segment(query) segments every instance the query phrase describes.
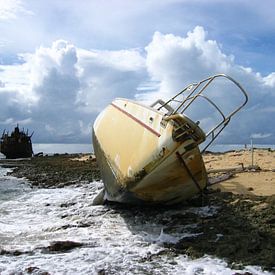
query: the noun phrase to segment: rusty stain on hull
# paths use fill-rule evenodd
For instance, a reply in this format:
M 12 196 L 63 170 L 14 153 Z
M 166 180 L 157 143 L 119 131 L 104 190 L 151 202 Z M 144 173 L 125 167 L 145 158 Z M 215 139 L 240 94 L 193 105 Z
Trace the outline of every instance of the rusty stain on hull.
M 160 100 L 150 107 L 128 99 L 116 99 L 97 117 L 93 129 L 93 145 L 102 176 L 105 188 L 104 199 L 126 203 L 159 203 L 170 204 L 177 203 L 191 197 L 205 188 L 208 180 L 206 171 L 199 147 L 209 133 L 205 134 L 199 126 L 180 111 L 183 105 L 176 109 L 172 108 L 173 101 L 180 93 L 166 103 Z M 224 75 L 217 75 L 202 81 L 197 84 L 193 84 L 187 104 L 193 101 L 196 93 L 201 94 L 205 88 L 217 77 L 231 78 Z M 223 115 L 222 129 L 227 125 L 230 119 L 235 113 L 228 116 Z M 160 103 L 161 107 L 157 108 L 155 105 Z M 217 138 L 212 132 L 212 139 Z M 200 88 L 201 84 L 205 85 Z

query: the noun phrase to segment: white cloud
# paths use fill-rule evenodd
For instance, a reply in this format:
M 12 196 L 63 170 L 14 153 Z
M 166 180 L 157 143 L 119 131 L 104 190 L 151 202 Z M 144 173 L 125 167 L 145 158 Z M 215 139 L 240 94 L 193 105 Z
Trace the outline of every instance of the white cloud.
M 191 82 L 195 82 L 215 73 L 226 73 L 232 76 L 242 84 L 249 93 L 249 103 L 244 111 L 240 113 L 218 142 L 235 143 L 247 143 L 252 133 L 264 133 L 266 143 L 274 143 L 275 130 L 271 127 L 274 123 L 272 116 L 275 104 L 274 83 L 274 72 L 265 77 L 249 68 L 236 64 L 233 56 L 226 55 L 217 41 L 209 40 L 203 27 L 196 27 L 184 37 L 156 32 L 145 50 L 134 49 L 111 51 L 89 50 L 78 48 L 74 45 L 63 40 L 56 40 L 50 47 L 40 46 L 34 53 L 22 54 L 23 64 L 7 65 L 0 65 L 0 99 L 3 103 L 0 112 L 1 117 L 0 126 L 10 122 L 23 121 L 27 122 L 29 128 L 35 130 L 35 138 L 37 142 L 90 142 L 91 126 L 98 112 L 116 97 L 137 98 L 148 102 L 152 102 L 159 98 L 169 98 Z M 220 84 L 217 86 L 226 93 L 211 93 L 227 111 L 230 104 L 238 102 L 228 89 Z M 199 105 L 193 113 L 201 117 L 201 125 L 209 125 L 214 121 L 210 116 L 212 109 L 206 110 Z
M 25 8 L 20 0 L 0 0 L 0 20 L 7 20 L 16 19 L 18 14 L 22 13 L 25 14 L 31 14 L 33 13 Z
M 272 116 L 267 116 L 263 110 L 271 110 L 275 104 L 275 99 L 274 88 L 272 89 L 274 73 L 265 78 L 258 73 L 255 73 L 252 69 L 236 64 L 233 56 L 227 56 L 216 41 L 207 39 L 207 34 L 203 27 L 196 27 L 192 32 L 188 32 L 187 37 L 181 37 L 170 34 L 165 35 L 158 32 L 155 33 L 152 40 L 146 48 L 147 54 L 146 64 L 152 81 L 158 82 L 154 92 L 141 93 L 137 94 L 137 98 L 149 102 L 153 102 L 159 98 L 168 98 L 174 95 L 189 83 L 195 82 L 217 73 L 224 73 L 233 77 L 242 84 L 249 94 L 249 102 L 245 110 L 236 116 L 219 141 L 229 143 L 244 142 L 250 137 L 251 133 L 263 132 L 275 132 L 272 128 L 274 122 Z M 231 86 L 225 87 L 219 83 L 217 92 L 209 91 L 212 97 L 220 107 L 230 113 L 234 104 L 239 104 L 242 102 L 237 99 L 237 90 L 231 90 Z M 190 115 L 194 116 L 209 128 L 209 115 L 213 113 L 211 109 L 202 108 L 200 104 L 195 106 Z
M 8 118 L 3 121 L 0 121 L 1 124 L 4 125 L 8 125 L 6 126 L 18 124 L 22 126 L 29 125 L 32 123 L 32 118 L 28 118 L 21 120 L 14 120 L 14 118 Z
M 256 139 L 264 139 L 272 136 L 272 134 L 270 133 L 255 133 L 251 135 L 251 138 Z
M 112 100 L 116 97 L 133 97 L 139 84 L 144 78 L 146 73 L 145 68 L 145 60 L 141 55 L 138 50 L 108 51 L 96 51 L 78 50 L 78 60 L 79 58 L 78 66 L 80 74 L 79 77 L 81 84 L 81 90 L 78 95 L 78 103 L 81 109 L 88 113 L 93 113 L 98 112 Z
M 272 73 L 267 76 L 263 78 L 265 85 L 267 85 L 267 86 L 275 88 L 275 72 Z
M 13 101 L 27 106 L 33 105 L 38 99 L 36 95 L 30 88 L 30 76 L 29 78 L 30 73 L 29 68 L 27 63 L 22 64 L 8 65 L 0 65 L 0 93 L 5 94 L 3 93 L 9 94 Z
M 271 106 L 267 107 L 260 108 L 262 109 L 258 111 L 260 111 L 260 112 L 268 114 L 269 113 L 275 113 L 275 106 Z
M 101 109 L 116 97 L 133 97 L 140 82 L 146 73 L 145 68 L 145 60 L 137 49 L 114 51 L 85 50 L 77 48 L 73 45 L 63 40 L 57 40 L 49 47 L 40 47 L 32 54 L 21 54 L 20 56 L 25 62 L 20 65 L 1 65 L 0 74 L 1 83 L 5 83 L 0 90 L 0 95 L 5 103 L 0 112 L 1 116 L 8 116 L 10 122 L 19 121 L 21 116 L 31 116 L 33 120 L 32 125 L 36 130 L 35 138 L 39 141 L 46 140 L 52 142 L 73 142 L 86 140 L 90 141 L 91 125 L 95 117 Z
M 25 56 L 30 73 L 30 79 L 31 89 L 36 92 L 37 95 L 44 104 L 46 100 L 50 100 L 54 98 L 61 100 L 65 104 L 67 100 L 74 100 L 79 86 L 76 66 L 77 62 L 76 49 L 72 44 L 62 40 L 59 40 L 54 42 L 50 48 L 42 47 L 38 48 L 34 54 Z M 54 101 L 51 103 L 54 104 L 58 102 Z
M 188 32 L 186 39 L 172 34 L 164 35 L 158 32 L 155 33 L 152 40 L 146 48 L 147 54 L 146 62 L 149 73 L 153 81 L 159 81 L 160 87 L 157 92 L 157 94 L 162 93 L 168 97 L 182 88 L 190 82 L 196 81 L 204 78 L 214 73 L 227 73 L 233 62 L 233 57 L 224 55 L 215 41 L 205 39 L 206 33 L 202 27 L 198 26 L 192 32 Z M 155 99 L 156 95 L 154 92 L 151 96 Z M 148 99 L 148 94 L 146 94 L 146 98 Z

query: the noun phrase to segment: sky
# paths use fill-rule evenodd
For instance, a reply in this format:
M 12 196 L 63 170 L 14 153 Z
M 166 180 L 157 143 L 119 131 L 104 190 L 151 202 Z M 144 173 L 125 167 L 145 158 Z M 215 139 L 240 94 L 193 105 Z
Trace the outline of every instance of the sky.
M 149 104 L 160 98 L 166 99 L 175 94 L 190 83 L 194 83 L 214 74 L 221 73 L 229 75 L 238 81 L 249 94 L 249 101 L 245 108 L 233 118 L 230 124 L 218 139 L 216 143 L 237 144 L 249 143 L 252 137 L 255 143 L 275 144 L 275 0 L 241 0 L 133 0 L 129 1 L 119 0 L 80 0 L 0 0 L 0 131 L 6 129 L 11 131 L 16 124 L 35 132 L 33 138 L 33 143 L 90 143 L 93 122 L 97 116 L 114 98 L 121 97 L 133 99 Z M 211 92 L 213 97 L 218 100 L 225 110 L 229 112 L 234 104 L 239 104 L 237 92 L 225 87 Z M 190 116 L 202 115 L 198 118 L 206 128 L 211 126 L 211 111 L 200 106 L 190 112 Z

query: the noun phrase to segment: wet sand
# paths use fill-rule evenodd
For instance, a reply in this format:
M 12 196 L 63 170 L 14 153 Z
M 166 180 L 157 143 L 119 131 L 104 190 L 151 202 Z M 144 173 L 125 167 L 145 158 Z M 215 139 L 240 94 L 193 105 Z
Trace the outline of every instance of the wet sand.
M 185 203 L 171 207 L 171 221 L 165 225 L 172 230 L 177 225 L 197 224 L 193 232 L 195 236 L 184 237 L 175 244 L 164 244 L 167 249 L 165 253 L 172 254 L 169 256 L 187 255 L 193 258 L 197 258 L 208 255 L 224 259 L 233 267 L 241 268 L 242 266 L 253 265 L 259 266 L 270 271 L 274 271 L 275 245 L 275 152 L 266 150 L 254 150 L 254 166 L 251 168 L 251 155 L 249 151 L 240 151 L 224 153 L 210 153 L 203 155 L 210 177 L 228 173 L 233 170 L 232 177 L 226 181 L 209 187 L 207 194 L 202 197 L 198 196 Z M 57 155 L 49 157 L 39 157 L 28 160 L 5 163 L 16 167 L 11 174 L 15 176 L 27 178 L 35 188 L 62 188 L 69 185 L 81 185 L 100 180 L 100 174 L 95 159 L 89 155 Z M 129 227 L 137 220 L 152 222 L 153 227 L 155 211 L 163 211 L 162 207 L 145 210 L 141 207 L 113 204 L 114 211 L 118 211 L 123 215 L 128 215 L 126 220 Z M 218 209 L 215 215 L 201 217 L 192 214 L 180 213 L 183 205 L 188 208 L 201 206 Z M 227 171 L 221 173 L 221 169 Z M 152 259 L 143 259 L 148 261 Z

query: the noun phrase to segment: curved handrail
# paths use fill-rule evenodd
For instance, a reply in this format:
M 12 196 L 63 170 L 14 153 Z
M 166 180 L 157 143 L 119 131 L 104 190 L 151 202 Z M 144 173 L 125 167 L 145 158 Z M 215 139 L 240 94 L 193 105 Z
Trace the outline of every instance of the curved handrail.
M 171 102 L 177 102 L 178 104 L 177 108 L 171 113 L 169 117 L 171 118 L 175 115 L 181 113 L 182 115 L 197 98 L 202 97 L 207 100 L 210 104 L 216 108 L 221 115 L 223 119 L 209 131 L 206 134 L 206 138 L 212 134 L 212 139 L 202 151 L 205 151 L 209 146 L 217 137 L 228 124 L 232 116 L 233 116 L 241 109 L 245 106 L 248 100 L 248 94 L 240 84 L 240 83 L 231 77 L 225 74 L 216 74 L 200 81 L 201 82 L 190 84 L 170 99 L 162 104 L 158 109 L 159 110 L 162 108 L 167 108 Z M 202 94 L 206 89 L 215 79 L 221 77 L 225 78 L 234 83 L 240 90 L 244 97 L 244 99 L 241 104 L 236 107 L 227 115 L 225 115 L 215 102 L 214 102 L 206 96 Z M 182 100 L 178 100 L 177 98 L 184 93 L 188 92 L 189 90 L 189 94 Z M 215 135 L 215 131 L 219 131 L 216 133 Z M 168 118 L 167 116 L 165 120 Z
M 245 98 L 244 102 L 230 114 L 230 116 L 234 115 L 237 112 L 246 104 L 248 100 L 248 96 L 246 92 L 243 88 L 236 80 L 229 76 L 225 74 L 218 74 L 207 78 L 203 80 L 198 83 L 196 89 L 203 83 L 206 82 L 206 83 L 201 89 L 187 105 L 181 112 L 184 112 L 194 101 L 209 85 L 213 80 L 219 77 L 224 77 L 231 81 L 240 89 L 243 94 Z M 191 94 L 182 102 L 184 103 L 187 101 Z

